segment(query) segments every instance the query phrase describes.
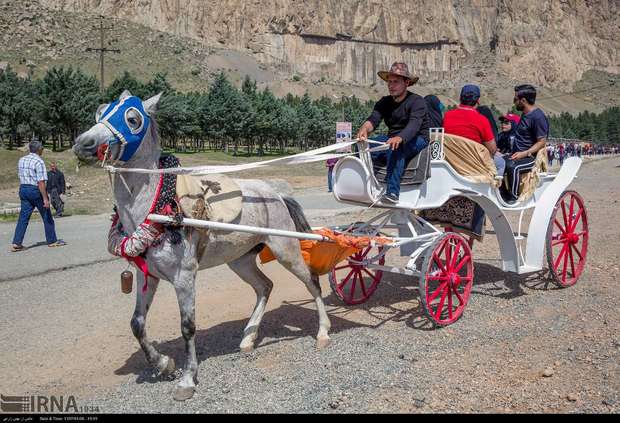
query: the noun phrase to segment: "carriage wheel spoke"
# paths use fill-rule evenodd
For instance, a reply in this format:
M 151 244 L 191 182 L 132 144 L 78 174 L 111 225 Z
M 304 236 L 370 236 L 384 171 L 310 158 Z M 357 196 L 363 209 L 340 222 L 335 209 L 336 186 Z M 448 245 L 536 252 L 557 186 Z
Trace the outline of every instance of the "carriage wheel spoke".
M 568 250 L 570 261 L 572 276 L 574 279 L 575 275 L 574 260 L 573 253 L 571 248 L 568 248 Z
M 453 270 L 456 273 L 460 271 L 464 264 L 465 264 L 470 260 L 470 256 L 468 255 L 466 255 Z
M 353 276 L 351 288 L 349 294 L 349 300 L 351 303 L 354 299 L 355 295 L 356 284 L 357 278 L 357 274 L 356 272 L 354 276 Z
M 441 312 L 443 308 L 446 296 L 449 289 L 448 286 L 444 286 L 443 292 L 440 301 L 438 308 L 436 309 L 435 318 L 438 320 L 442 319 L 441 318 Z
M 445 283 L 443 283 L 438 286 L 438 287 L 428 298 L 428 304 L 430 308 L 430 305 L 437 297 L 443 290 L 447 284 Z
M 449 270 L 452 257 L 452 254 L 454 250 L 454 247 L 450 241 L 449 239 L 447 243 L 447 247 L 445 250 L 445 266 L 447 270 L 448 268 Z
M 373 281 L 377 278 L 377 275 L 376 274 L 374 275 L 365 268 L 361 269 L 370 277 L 371 277 Z
M 367 295 L 364 278 L 363 277 L 361 273 L 362 272 L 358 270 L 357 273 L 359 277 L 360 281 L 360 287 L 365 298 Z
M 581 217 L 583 212 L 583 209 L 580 208 L 579 211 L 575 217 L 574 221 L 572 223 L 569 231 L 567 231 L 571 233 L 574 232 Z
M 568 267 L 568 255 L 566 251 L 564 255 L 564 260 L 562 274 L 562 281 L 566 282 L 566 275 Z M 568 251 L 568 248 L 567 249 Z
M 462 297 L 458 291 L 454 287 L 453 291 L 455 295 L 458 299 L 461 305 L 463 305 L 465 303 Z
M 443 273 L 447 273 L 446 269 L 445 269 L 444 265 L 441 260 L 437 255 L 436 253 L 433 253 L 433 260 L 439 267 Z
M 557 271 L 559 264 L 563 256 L 565 255 L 568 244 L 569 243 L 565 243 L 562 248 L 554 264 L 553 268 Z
M 449 278 L 447 276 L 437 275 L 430 275 L 426 277 L 428 278 L 426 279 L 430 280 L 441 281 L 447 281 Z
M 554 218 L 554 222 L 559 229 L 561 230 L 562 234 L 565 234 L 566 232 L 565 230 L 558 221 L 557 218 Z
M 355 270 L 353 267 L 349 273 L 338 286 L 338 290 L 342 290 L 344 286 L 348 281 Z
M 348 267 L 352 267 L 349 265 L 342 265 L 344 266 L 335 267 L 334 269 L 335 271 L 343 269 Z
M 571 223 L 573 219 L 574 218 L 572 218 L 574 210 L 574 203 L 575 197 L 571 195 L 571 198 L 569 210 L 569 217 Z
M 580 260 L 583 260 L 583 256 L 582 255 L 578 249 L 575 245 L 571 245 L 571 247 L 574 251 L 579 257 Z
M 562 243 L 566 243 L 568 241 L 565 239 L 560 239 L 555 241 L 551 243 L 552 247 L 555 246 L 556 246 Z
M 455 287 L 459 287 L 460 285 L 463 281 L 470 282 L 472 281 L 472 276 L 465 276 L 467 277 L 463 277 L 459 278 L 459 280 L 455 285 Z
M 562 211 L 563 221 L 565 225 L 564 227 L 567 227 L 568 223 L 567 219 L 567 215 L 565 205 L 565 201 L 566 200 L 562 199 L 561 204 L 562 208 L 561 206 Z M 564 229 L 563 232 L 565 232 Z
M 461 243 L 459 242 L 456 247 L 453 255 L 452 260 L 450 263 L 449 269 L 454 269 L 456 264 L 457 259 L 460 252 Z
M 359 256 L 359 261 L 360 261 L 365 258 L 370 251 L 371 249 L 371 247 L 369 246 Z

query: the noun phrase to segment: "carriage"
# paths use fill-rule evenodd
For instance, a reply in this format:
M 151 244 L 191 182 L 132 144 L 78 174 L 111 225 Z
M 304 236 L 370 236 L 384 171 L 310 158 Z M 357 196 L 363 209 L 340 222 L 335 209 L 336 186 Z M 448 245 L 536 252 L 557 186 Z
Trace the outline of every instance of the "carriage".
M 566 191 L 579 169 L 582 159 L 573 157 L 566 160 L 557 175 L 544 172 L 543 166 L 530 173 L 528 195 L 513 205 L 502 200 L 490 156 L 481 157 L 481 167 L 491 170 L 490 174 L 473 175 L 458 167 L 476 161 L 450 159 L 454 151 L 464 151 L 478 144 L 467 141 L 460 149 L 453 149 L 451 139 L 440 130 L 430 131 L 431 145 L 414 159 L 415 169 L 405 172 L 400 202 L 392 205 L 381 204 L 382 187 L 372 163 L 371 150 L 385 146 L 369 148 L 369 141 L 356 141 L 357 152 L 341 158 L 334 169 L 334 195 L 338 201 L 385 210 L 364 222 L 312 232 L 298 202 L 261 180 L 226 180 L 213 175 L 280 163 L 296 164 L 325 159 L 323 153 L 340 149 L 344 144 L 333 145 L 287 157 L 242 165 L 183 168 L 163 164 L 156 125 L 152 125 L 160 94 L 143 101 L 125 90 L 115 103 L 101 105 L 96 114 L 97 123 L 75 140 L 73 150 L 78 158 L 85 160 L 100 159 L 108 172 L 117 207 L 108 236 L 108 251 L 127 260 L 137 268 L 142 287 L 136 293 L 136 304 L 130 325 L 149 362 L 163 375 L 173 375 L 177 366 L 172 358 L 160 353 L 148 340 L 145 329 L 146 317 L 160 280 L 171 281 L 177 295 L 186 354 L 185 366 L 173 396 L 176 400 L 188 400 L 195 393 L 198 365 L 195 343 L 195 281 L 198 270 L 226 264 L 256 291 L 257 301 L 243 333 L 240 351 L 252 351 L 273 283 L 257 268 L 256 257 L 268 248 L 278 261 L 304 284 L 315 301 L 319 323 L 315 346 L 322 348 L 329 344 L 330 321 L 318 285 L 318 275 L 327 272 L 335 293 L 348 304 L 360 304 L 373 295 L 385 271 L 418 278 L 421 301 L 426 314 L 435 325 L 444 326 L 453 323 L 462 315 L 473 286 L 474 265 L 470 246 L 459 233 L 441 231 L 423 217 L 425 210 L 437 209 L 455 197 L 462 197 L 478 204 L 490 219 L 498 239 L 503 270 L 521 274 L 543 270 L 543 253 L 547 255 L 548 266 L 554 282 L 562 287 L 574 285 L 585 268 L 588 238 L 587 216 L 583 200 L 575 191 Z M 323 257 L 328 249 L 338 253 L 318 271 L 306 259 L 303 247 L 288 237 L 316 241 L 310 250 Z M 386 266 L 386 253 L 395 247 L 408 260 L 405 266 Z M 179 178 L 166 178 L 171 173 L 198 177 L 187 182 L 187 198 L 180 194 Z M 527 210 L 533 210 L 527 236 L 522 231 L 523 218 Z M 518 230 L 514 232 L 507 217 L 512 212 L 519 213 Z M 176 230 L 179 225 L 209 228 L 205 231 Z M 222 203 L 224 220 L 218 219 L 215 206 Z M 354 243 L 339 251 L 340 239 Z M 171 224 L 168 230 L 162 229 L 160 223 Z M 176 212 L 172 212 L 170 203 L 175 203 Z M 191 199 L 184 209 L 184 198 Z
M 385 272 L 394 273 L 418 278 L 420 299 L 426 316 L 437 326 L 447 326 L 461 317 L 470 295 L 474 281 L 474 262 L 470 246 L 464 237 L 456 232 L 441 230 L 423 218 L 421 211 L 442 207 L 450 198 L 462 196 L 478 204 L 489 218 L 498 240 L 502 271 L 525 274 L 543 270 L 545 255 L 550 278 L 557 286 L 566 287 L 576 284 L 584 269 L 588 243 L 588 222 L 584 201 L 578 193 L 567 189 L 581 166 L 581 158 L 573 157 L 566 160 L 558 173 L 536 171 L 531 197 L 511 204 L 505 201 L 493 179 L 482 181 L 459 174 L 446 158 L 446 136 L 441 129 L 431 130 L 431 141 L 427 150 L 429 175 L 416 183 L 403 186 L 398 204 L 380 204 L 380 197 L 383 190 L 365 142 L 358 143 L 358 154 L 342 158 L 334 168 L 334 196 L 340 202 L 361 206 L 381 208 L 382 212 L 368 221 L 334 228 L 345 231 L 354 236 L 371 236 L 393 234 L 391 244 L 370 245 L 330 271 L 329 282 L 335 294 L 347 304 L 360 304 L 368 300 L 376 290 Z M 406 265 L 400 267 L 386 264 L 386 253 L 393 248 L 398 248 L 402 257 L 408 258 Z M 523 230 L 524 216 L 532 211 L 527 234 Z M 509 215 L 519 215 L 516 230 L 511 226 Z

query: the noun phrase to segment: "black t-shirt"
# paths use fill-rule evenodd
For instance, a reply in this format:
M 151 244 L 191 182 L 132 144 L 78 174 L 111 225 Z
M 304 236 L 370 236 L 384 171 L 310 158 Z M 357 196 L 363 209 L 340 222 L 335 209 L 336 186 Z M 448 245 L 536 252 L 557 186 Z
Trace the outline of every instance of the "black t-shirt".
M 514 132 L 514 142 L 512 152 L 520 152 L 528 150 L 533 145 L 541 138 L 547 138 L 549 134 L 549 123 L 544 113 L 541 109 L 538 108 L 526 114 L 522 115 L 519 123 Z
M 421 136 L 428 140 L 428 133 L 429 127 L 426 102 L 421 96 L 408 91 L 405 99 L 399 103 L 395 102 L 392 96 L 386 96 L 380 99 L 376 104 L 371 114 L 367 120 L 371 122 L 374 128 L 377 128 L 383 118 L 389 130 L 388 137 L 400 136 L 404 143 Z

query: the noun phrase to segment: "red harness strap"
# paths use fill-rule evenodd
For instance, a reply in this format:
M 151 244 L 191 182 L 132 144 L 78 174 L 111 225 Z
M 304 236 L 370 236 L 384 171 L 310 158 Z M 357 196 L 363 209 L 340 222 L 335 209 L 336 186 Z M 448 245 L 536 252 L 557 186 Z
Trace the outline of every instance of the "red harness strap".
M 121 254 L 124 258 L 130 262 L 134 263 L 139 270 L 143 272 L 144 276 L 144 284 L 142 288 L 142 292 L 145 293 L 147 290 L 147 284 L 149 273 L 148 265 L 146 261 L 143 257 L 139 256 L 134 257 L 126 255 L 125 250 L 125 245 L 129 238 L 130 237 L 126 237 L 121 243 L 121 249 L 120 247 Z M 162 173 L 159 181 L 154 200 L 149 210 L 148 214 L 152 214 L 154 210 L 160 195 L 163 184 L 163 180 L 164 174 Z M 143 223 L 149 224 L 152 222 L 147 218 Z

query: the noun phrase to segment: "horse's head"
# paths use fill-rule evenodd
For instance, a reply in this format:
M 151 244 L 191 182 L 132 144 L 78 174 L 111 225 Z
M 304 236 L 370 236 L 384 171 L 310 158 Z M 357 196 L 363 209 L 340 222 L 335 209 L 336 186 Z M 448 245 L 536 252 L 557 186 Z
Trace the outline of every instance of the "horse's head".
M 91 161 L 97 159 L 102 160 L 106 155 L 111 162 L 119 161 L 126 163 L 136 156 L 152 124 L 152 117 L 155 112 L 162 93 L 143 101 L 137 97 L 131 95 L 130 91 L 124 91 L 116 102 L 108 104 L 103 104 L 98 107 L 95 116 L 96 124 L 76 138 L 73 151 L 80 160 Z

